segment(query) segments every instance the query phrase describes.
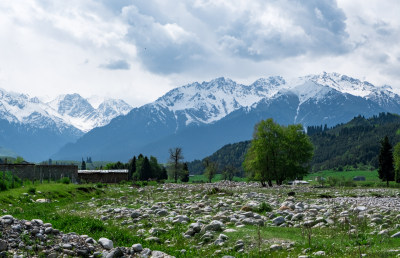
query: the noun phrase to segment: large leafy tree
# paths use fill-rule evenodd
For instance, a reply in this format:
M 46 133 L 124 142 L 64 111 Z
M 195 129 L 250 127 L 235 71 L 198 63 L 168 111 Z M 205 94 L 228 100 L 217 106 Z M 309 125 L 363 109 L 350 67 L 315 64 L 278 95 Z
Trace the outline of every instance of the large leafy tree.
M 226 165 L 223 169 L 222 176 L 223 180 L 227 180 L 232 181 L 234 177 L 237 172 L 237 169 L 232 165 Z
M 245 170 L 250 178 L 260 181 L 263 187 L 267 185 L 271 186 L 274 179 L 278 185 L 282 184 L 284 180 L 291 179 L 295 179 L 306 174 L 308 170 L 308 166 L 313 154 L 313 147 L 308 137 L 300 124 L 287 126 L 282 126 L 274 122 L 272 118 L 262 121 L 256 125 L 251 145 L 246 155 L 243 165 Z
M 183 169 L 183 165 L 181 161 L 184 159 L 182 151 L 182 148 L 178 147 L 174 147 L 176 148 L 169 149 L 169 160 L 168 165 L 170 177 L 173 178 L 175 183 L 177 183 L 177 181 L 181 174 Z
M 392 146 L 389 141 L 388 136 L 385 136 L 383 140 L 381 141 L 381 145 L 380 152 L 378 158 L 379 163 L 378 174 L 380 179 L 387 182 L 387 186 L 389 186 L 389 181 L 394 181 L 395 177 L 394 172 L 393 159 Z
M 210 184 L 212 180 L 216 174 L 218 170 L 218 163 L 210 161 L 209 159 L 205 159 L 204 164 L 205 168 L 204 173 L 204 175 L 207 179 Z

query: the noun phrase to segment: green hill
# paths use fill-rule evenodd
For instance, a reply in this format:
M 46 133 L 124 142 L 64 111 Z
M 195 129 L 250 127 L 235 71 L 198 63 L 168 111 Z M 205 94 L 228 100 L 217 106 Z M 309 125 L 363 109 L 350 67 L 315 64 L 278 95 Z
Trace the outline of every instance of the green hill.
M 346 124 L 341 124 L 331 128 L 320 126 L 312 126 L 307 128 L 308 133 L 314 146 L 314 156 L 311 165 L 313 171 L 317 171 L 335 168 L 340 168 L 346 166 L 359 167 L 363 166 L 376 168 L 379 164 L 377 159 L 380 147 L 380 140 L 387 134 L 392 145 L 400 141 L 400 116 L 396 114 L 382 113 L 377 116 L 367 118 L 360 116 L 354 118 Z M 251 141 L 245 141 L 226 145 L 208 157 L 210 160 L 218 163 L 221 170 L 228 163 L 234 166 L 243 173 L 241 166 L 245 155 Z M 202 174 L 204 167 L 199 159 L 189 163 L 189 170 L 191 174 Z

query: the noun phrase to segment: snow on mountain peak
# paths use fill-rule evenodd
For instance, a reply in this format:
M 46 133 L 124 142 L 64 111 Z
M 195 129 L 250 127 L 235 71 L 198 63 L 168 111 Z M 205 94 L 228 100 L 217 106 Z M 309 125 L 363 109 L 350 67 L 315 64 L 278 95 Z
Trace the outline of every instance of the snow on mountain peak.
M 220 119 L 232 112 L 243 107 L 249 107 L 264 98 L 271 96 L 278 91 L 279 87 L 286 82 L 282 77 L 271 77 L 264 79 L 260 79 L 248 86 L 239 84 L 228 78 L 221 77 L 207 82 L 189 84 L 172 90 L 156 101 L 153 105 L 160 105 L 169 109 L 174 112 L 186 113 L 186 124 L 195 123 L 211 123 Z M 194 110 L 201 112 L 192 112 Z
M 335 73 L 324 73 L 317 75 L 310 75 L 286 80 L 282 77 L 278 76 L 265 78 L 260 78 L 250 85 L 242 85 L 230 79 L 222 77 L 214 79 L 208 82 L 199 83 L 195 82 L 172 90 L 149 105 L 165 107 L 176 114 L 184 114 L 186 117 L 186 124 L 195 123 L 212 123 L 224 117 L 230 113 L 238 109 L 251 107 L 263 99 L 268 98 L 273 98 L 287 92 L 291 92 L 297 95 L 301 104 L 310 99 L 318 101 L 322 99 L 330 92 L 334 90 L 339 92 L 361 97 L 366 98 L 372 97 L 377 98 L 382 98 L 380 91 L 388 91 L 384 94 L 394 94 L 389 86 L 377 87 L 368 82 L 358 80 L 348 76 Z
M 308 79 L 322 85 L 330 87 L 339 91 L 343 93 L 348 93 L 352 95 L 357 96 L 364 97 L 370 94 L 378 88 L 368 82 L 359 80 L 348 76 L 337 73 L 328 73 L 324 72 L 319 75 L 314 75 L 306 76 Z
M 93 108 L 89 102 L 78 94 L 71 94 L 61 95 L 49 102 L 44 102 L 36 97 L 29 97 L 29 95 L 11 92 L 0 89 L 0 111 L 3 119 L 7 119 L 10 123 L 19 123 L 26 124 L 38 128 L 53 127 L 53 129 L 62 132 L 65 128 L 73 126 L 84 132 L 86 132 L 97 126 L 102 126 L 108 124 L 112 118 L 122 114 L 127 114 L 132 108 L 123 101 L 111 99 L 103 102 L 98 109 Z

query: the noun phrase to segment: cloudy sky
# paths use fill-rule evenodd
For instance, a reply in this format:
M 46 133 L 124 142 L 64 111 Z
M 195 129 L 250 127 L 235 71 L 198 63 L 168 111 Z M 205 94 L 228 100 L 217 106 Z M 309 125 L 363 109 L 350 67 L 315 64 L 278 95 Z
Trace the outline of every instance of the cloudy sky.
M 279 75 L 290 77 L 321 73 L 322 71 L 343 73 L 379 85 L 388 84 L 400 90 L 400 5 L 398 0 L 306 0 L 99 0 L 73 0 L 63 1 L 41 0 L 0 0 L 0 88 L 29 94 L 33 96 L 54 96 L 59 94 L 76 92 L 86 97 L 97 95 L 124 99 L 133 106 L 138 106 L 154 100 L 172 88 L 196 81 L 206 81 L 223 75 L 242 83 L 249 84 L 258 78 Z

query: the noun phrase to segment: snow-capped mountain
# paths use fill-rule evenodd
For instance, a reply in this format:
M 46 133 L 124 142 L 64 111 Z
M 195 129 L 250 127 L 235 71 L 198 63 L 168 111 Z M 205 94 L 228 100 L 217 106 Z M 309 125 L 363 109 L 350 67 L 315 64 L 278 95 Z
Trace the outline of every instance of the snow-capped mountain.
M 48 102 L 47 104 L 60 115 L 65 122 L 72 125 L 82 131 L 86 132 L 96 127 L 103 126 L 109 123 L 114 117 L 121 115 L 126 115 L 132 108 L 131 106 L 122 100 L 106 99 L 95 108 L 90 104 L 89 100 L 82 97 L 78 94 L 68 94 L 66 95 L 61 95 L 52 101 Z
M 190 84 L 173 90 L 168 93 L 157 100 L 152 105 L 155 107 L 160 106 L 168 109 L 179 116 L 184 116 L 186 120 L 186 125 L 193 124 L 211 123 L 219 120 L 237 109 L 244 107 L 249 107 L 264 98 L 272 96 L 272 93 L 275 93 L 275 88 L 285 82 L 281 77 L 261 79 L 249 86 L 238 84 L 232 80 L 221 77 L 209 82 L 197 83 Z
M 10 149 L 29 160 L 47 159 L 49 155 L 53 153 L 63 145 L 76 140 L 86 132 L 97 126 L 104 126 L 117 116 L 127 114 L 132 108 L 122 100 L 117 100 L 109 99 L 100 104 L 98 108 L 92 107 L 90 103 L 78 94 L 71 94 L 59 96 L 54 100 L 47 103 L 39 100 L 37 97 L 30 97 L 30 95 L 11 92 L 0 89 L 0 131 L 4 137 L 0 137 L 0 146 Z
M 78 158 L 82 156 L 91 156 L 97 159 L 118 160 L 126 160 L 140 153 L 156 156 L 165 162 L 168 154 L 168 148 L 179 146 L 183 148 L 186 159 L 202 158 L 228 143 L 250 139 L 255 124 L 261 120 L 272 117 L 281 124 L 301 123 L 305 126 L 326 124 L 331 126 L 348 121 L 358 115 L 370 116 L 383 112 L 400 113 L 400 97 L 388 86 L 376 87 L 370 83 L 335 73 L 323 73 L 318 75 L 312 75 L 290 79 L 279 77 L 262 78 L 249 85 L 243 85 L 226 78 L 218 78 L 208 82 L 194 83 L 174 89 L 152 103 L 134 109 L 125 116 L 118 117 L 106 126 L 92 130 L 75 143 L 64 147 L 53 157 L 58 158 Z

